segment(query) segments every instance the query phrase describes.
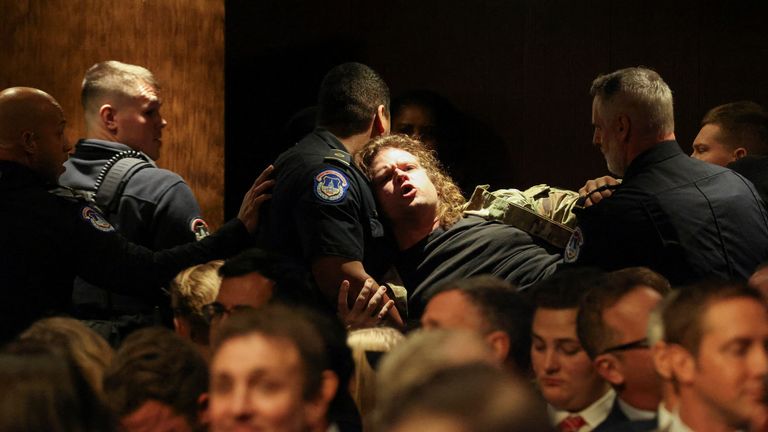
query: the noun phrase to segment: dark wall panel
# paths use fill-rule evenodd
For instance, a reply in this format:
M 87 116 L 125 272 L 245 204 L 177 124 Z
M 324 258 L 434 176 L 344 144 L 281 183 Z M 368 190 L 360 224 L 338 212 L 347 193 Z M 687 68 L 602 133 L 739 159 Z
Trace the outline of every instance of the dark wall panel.
M 215 227 L 223 221 L 224 165 L 224 0 L 130 0 L 115 2 L 96 0 L 0 0 L 0 38 L 3 48 L 0 52 L 0 88 L 22 85 L 38 87 L 50 93 L 61 102 L 69 121 L 69 137 L 73 140 L 83 136 L 84 130 L 82 109 L 79 104 L 79 87 L 85 70 L 96 62 L 111 59 L 143 65 L 153 71 L 163 86 L 164 114 L 169 124 L 164 133 L 164 145 L 159 164 L 180 174 L 188 181 L 201 204 L 205 218 Z

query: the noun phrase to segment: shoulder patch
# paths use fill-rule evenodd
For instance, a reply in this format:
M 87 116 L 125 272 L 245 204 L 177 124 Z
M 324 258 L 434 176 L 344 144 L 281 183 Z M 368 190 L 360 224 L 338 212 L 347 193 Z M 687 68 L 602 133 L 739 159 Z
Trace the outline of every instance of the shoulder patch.
M 196 218 L 191 221 L 190 225 L 190 229 L 195 235 L 196 240 L 199 241 L 206 237 L 210 234 L 208 224 L 201 218 Z
M 103 232 L 111 232 L 115 231 L 114 227 L 110 224 L 108 220 L 96 210 L 88 206 L 84 206 L 81 212 L 82 218 L 87 221 L 96 229 Z
M 346 197 L 349 184 L 347 177 L 341 171 L 334 169 L 325 169 L 316 175 L 314 179 L 314 194 L 322 201 L 332 203 L 340 202 Z
M 583 234 L 579 226 L 574 231 L 569 240 L 566 246 L 564 253 L 564 261 L 567 263 L 574 263 L 578 259 L 581 247 L 584 243 L 584 239 Z

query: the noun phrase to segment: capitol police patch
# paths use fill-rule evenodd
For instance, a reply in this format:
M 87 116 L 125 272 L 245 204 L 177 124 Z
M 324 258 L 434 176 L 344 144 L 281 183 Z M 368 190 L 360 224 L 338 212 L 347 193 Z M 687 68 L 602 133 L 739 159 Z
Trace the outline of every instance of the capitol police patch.
M 314 179 L 314 194 L 321 200 L 325 202 L 334 203 L 342 201 L 346 196 L 349 185 L 347 177 L 342 173 L 335 169 L 326 169 L 316 175 Z
M 98 230 L 105 232 L 110 232 L 115 231 L 114 227 L 106 219 L 106 218 L 97 211 L 90 207 L 84 206 L 81 213 L 84 220 L 89 221 L 92 226 Z
M 567 263 L 573 263 L 579 258 L 580 249 L 584 242 L 583 234 L 581 230 L 578 226 L 574 231 L 569 240 L 566 246 L 564 253 L 564 261 Z

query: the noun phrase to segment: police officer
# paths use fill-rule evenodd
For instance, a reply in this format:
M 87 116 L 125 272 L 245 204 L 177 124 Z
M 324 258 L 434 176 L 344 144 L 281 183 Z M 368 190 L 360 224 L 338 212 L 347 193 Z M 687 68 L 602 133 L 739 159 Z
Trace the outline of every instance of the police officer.
M 261 203 L 270 197 L 263 192 L 274 183 L 264 179 L 271 173 L 269 168 L 260 176 L 246 195 L 237 218 L 225 224 L 217 233 L 198 242 L 168 250 L 154 252 L 128 242 L 117 234 L 111 224 L 98 212 L 82 201 L 50 194 L 48 190 L 64 170 L 63 165 L 71 148 L 64 134 L 65 121 L 62 109 L 51 96 L 37 89 L 20 87 L 0 91 L 0 256 L 0 282 L 4 296 L 0 306 L 0 343 L 7 341 L 37 318 L 47 314 L 66 312 L 70 303 L 73 280 L 76 274 L 88 281 L 123 293 L 148 294 L 188 266 L 231 255 L 250 244 L 249 232 L 254 232 L 258 221 L 257 214 Z
M 613 185 L 613 195 L 577 212 L 579 227 L 573 235 L 565 252 L 566 261 L 599 266 L 608 270 L 632 266 L 647 266 L 668 278 L 672 284 L 688 283 L 705 277 L 739 278 L 746 279 L 760 263 L 768 258 L 768 219 L 752 185 L 733 171 L 688 157 L 684 154 L 675 140 L 672 93 L 668 86 L 655 71 L 637 67 L 624 69 L 596 78 L 592 85 L 594 141 L 604 155 L 610 172 L 623 179 L 622 185 Z M 584 194 L 598 201 L 602 194 L 588 183 Z
M 367 179 L 354 164 L 351 156 L 371 138 L 388 133 L 390 128 L 388 87 L 377 73 L 360 63 L 346 63 L 333 68 L 323 79 L 319 93 L 317 123 L 319 127 L 277 158 L 275 165 L 276 186 L 261 236 L 267 248 L 279 251 L 311 271 L 315 282 L 330 304 L 334 304 L 342 281 L 347 279 L 351 284 L 353 293 L 357 294 L 367 278 L 378 279 L 387 268 L 383 225 L 380 221 Z M 378 284 L 372 288 L 379 291 Z
M 162 133 L 167 123 L 161 114 L 162 102 L 159 85 L 152 73 L 143 67 L 114 61 L 105 61 L 94 65 L 86 71 L 82 85 L 81 100 L 83 105 L 87 139 L 78 141 L 74 153 L 65 164 L 66 171 L 59 179 L 60 184 L 86 193 L 93 193 L 95 186 L 104 184 L 97 194 L 110 194 L 99 199 L 100 209 L 113 226 L 128 240 L 153 250 L 158 250 L 193 241 L 208 234 L 207 224 L 201 216 L 201 210 L 190 188 L 178 174 L 157 167 L 154 161 L 159 158 L 162 144 Z M 170 322 L 170 300 L 158 289 L 154 298 L 116 295 L 77 278 L 73 294 L 77 317 L 89 321 L 89 325 L 111 339 L 114 346 L 133 329 L 159 323 L 158 311 L 162 310 L 166 322 Z M 141 163 L 123 173 L 116 168 L 106 171 L 124 157 L 131 157 Z M 123 184 L 113 192 L 108 192 L 107 185 L 110 181 Z M 107 173 L 115 178 L 105 178 Z

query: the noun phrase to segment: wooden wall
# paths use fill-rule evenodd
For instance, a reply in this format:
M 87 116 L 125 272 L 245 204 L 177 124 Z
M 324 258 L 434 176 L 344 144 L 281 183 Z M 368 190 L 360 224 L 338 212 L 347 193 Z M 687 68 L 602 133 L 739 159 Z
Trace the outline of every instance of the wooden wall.
M 224 0 L 122 0 L 117 2 L 102 0 L 0 0 L 0 88 L 23 85 L 41 88 L 56 97 L 63 106 L 69 122 L 68 133 L 71 140 L 84 136 L 83 113 L 79 101 L 79 89 L 85 70 L 96 62 L 112 59 L 144 66 L 153 71 L 163 87 L 161 96 L 164 100 L 163 113 L 168 122 L 159 165 L 179 173 L 187 180 L 202 206 L 204 216 L 214 228 L 223 221 L 224 177 Z
M 425 88 L 441 93 L 468 115 L 483 122 L 503 140 L 507 153 L 487 155 L 488 161 L 503 158 L 502 180 L 509 186 L 521 187 L 544 182 L 575 189 L 586 179 L 607 173 L 602 155 L 591 143 L 589 84 L 599 74 L 629 66 L 644 65 L 656 69 L 666 79 L 675 96 L 677 138 L 687 151 L 698 130 L 698 121 L 710 107 L 733 100 L 751 99 L 768 106 L 768 31 L 765 24 L 768 2 L 703 0 L 418 0 L 393 0 L 385 3 L 350 0 L 303 1 L 297 0 L 227 1 L 227 144 L 228 211 L 235 211 L 238 187 L 284 149 L 280 130 L 295 111 L 314 103 L 319 82 L 328 69 L 341 61 L 362 61 L 381 73 L 395 95 L 412 88 Z

